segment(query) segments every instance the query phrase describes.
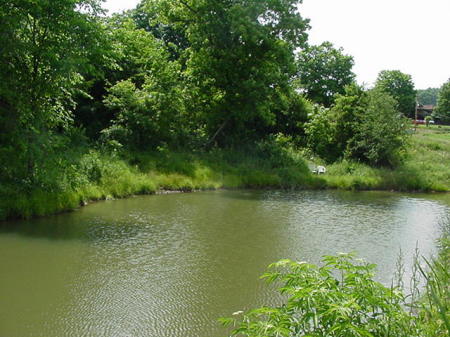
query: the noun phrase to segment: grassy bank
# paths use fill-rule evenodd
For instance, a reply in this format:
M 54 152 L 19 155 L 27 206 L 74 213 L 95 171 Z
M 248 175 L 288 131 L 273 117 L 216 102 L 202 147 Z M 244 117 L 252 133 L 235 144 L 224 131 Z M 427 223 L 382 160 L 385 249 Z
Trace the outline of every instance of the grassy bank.
M 404 162 L 394 169 L 379 168 L 375 168 L 358 163 L 345 161 L 328 166 L 328 171 L 324 178 L 328 187 L 342 189 L 369 190 L 421 191 L 426 191 L 446 192 L 450 191 L 450 127 L 446 126 L 441 127 L 435 126 L 426 127 L 420 126 L 410 140 Z
M 129 153 L 123 156 L 102 153 L 98 151 L 90 151 L 81 155 L 72 163 L 56 170 L 53 180 L 58 180 L 46 186 L 27 189 L 17 189 L 15 185 L 1 185 L 0 190 L 0 219 L 13 218 L 25 218 L 50 214 L 62 211 L 74 209 L 91 201 L 114 198 L 119 198 L 142 194 L 153 194 L 163 190 L 187 191 L 226 188 L 305 188 L 312 189 L 325 187 L 325 181 L 311 174 L 309 169 L 300 155 L 288 149 L 265 144 L 261 144 L 257 149 L 237 151 L 219 150 L 195 153 L 160 151 L 148 153 Z
M 113 198 L 119 198 L 140 194 L 152 194 L 162 190 L 190 191 L 208 189 L 231 188 L 315 189 L 331 188 L 357 190 L 434 191 L 450 191 L 450 128 L 433 126 L 429 128 L 422 127 L 412 137 L 406 160 L 397 169 L 374 168 L 359 163 L 344 161 L 328 166 L 326 175 L 317 176 L 311 173 L 310 167 L 299 152 L 283 144 L 272 142 L 263 143 L 248 149 L 230 150 L 216 150 L 193 153 L 168 151 L 163 149 L 155 152 L 143 153 L 128 153 L 124 155 L 105 154 L 101 151 L 74 151 L 64 165 L 48 166 L 44 171 L 46 183 L 26 188 L 18 188 L 19 183 L 1 184 L 0 189 L 0 219 L 13 218 L 24 218 L 51 214 L 62 211 L 74 209 L 91 201 Z

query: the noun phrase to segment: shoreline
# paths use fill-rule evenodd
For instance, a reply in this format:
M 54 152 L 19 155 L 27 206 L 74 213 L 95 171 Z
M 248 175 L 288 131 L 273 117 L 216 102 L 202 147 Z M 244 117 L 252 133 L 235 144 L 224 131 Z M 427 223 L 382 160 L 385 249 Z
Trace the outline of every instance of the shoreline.
M 77 210 L 99 202 L 114 200 L 119 200 L 142 196 L 153 196 L 174 194 L 193 193 L 211 191 L 243 190 L 266 191 L 344 191 L 357 193 L 360 192 L 377 192 L 411 194 L 438 195 L 450 195 L 450 191 L 427 191 L 413 190 L 409 191 L 388 189 L 345 189 L 326 186 L 325 188 L 303 188 L 299 186 L 297 187 L 285 188 L 269 186 L 257 187 L 248 187 L 244 186 L 230 187 L 226 187 L 222 186 L 217 188 L 209 188 L 191 189 L 187 188 L 175 189 L 161 189 L 147 193 L 137 193 L 120 196 L 107 196 L 100 198 L 85 200 L 81 200 L 78 206 L 60 210 L 46 214 L 34 214 L 30 216 L 13 216 L 0 219 L 0 225 L 3 223 L 12 221 L 12 222 L 52 216 L 77 211 Z

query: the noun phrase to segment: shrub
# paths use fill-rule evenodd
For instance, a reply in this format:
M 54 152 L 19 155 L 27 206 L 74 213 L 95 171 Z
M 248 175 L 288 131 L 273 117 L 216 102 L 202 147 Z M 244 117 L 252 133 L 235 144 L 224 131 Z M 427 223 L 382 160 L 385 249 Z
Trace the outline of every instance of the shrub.
M 310 114 L 308 124 L 306 122 L 305 131 L 307 138 L 307 147 L 313 152 L 328 162 L 331 162 L 335 160 L 339 157 L 339 150 L 338 150 L 335 137 L 336 131 L 335 125 L 332 120 L 329 110 L 320 106 L 315 106 L 314 111 Z
M 407 137 L 407 120 L 397 111 L 395 99 L 384 92 L 380 89 L 375 88 L 369 91 L 368 96 L 369 99 L 366 111 L 361 117 L 361 121 L 355 125 L 355 133 L 349 141 L 347 145 L 346 156 L 350 158 L 357 159 L 368 163 L 372 165 L 391 166 L 395 166 L 401 158 L 401 153 L 405 146 Z

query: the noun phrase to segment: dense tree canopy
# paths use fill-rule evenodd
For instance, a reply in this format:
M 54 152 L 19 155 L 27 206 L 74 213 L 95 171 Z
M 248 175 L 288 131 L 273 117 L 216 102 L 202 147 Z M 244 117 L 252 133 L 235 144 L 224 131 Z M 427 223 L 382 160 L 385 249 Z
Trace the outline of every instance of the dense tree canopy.
M 178 63 L 170 60 L 170 55 L 161 40 L 156 39 L 153 35 L 142 29 L 138 29 L 130 19 L 113 23 L 114 40 L 120 55 L 119 63 L 122 67 L 120 71 L 125 72 L 124 80 L 120 80 L 109 89 L 104 103 L 114 112 L 111 125 L 102 133 L 110 139 L 118 140 L 122 143 L 144 148 L 170 143 L 175 144 L 179 136 L 183 135 L 182 129 L 187 125 L 181 121 L 185 113 L 183 96 L 184 96 L 183 88 L 181 84 L 181 71 Z
M 396 100 L 378 88 L 368 91 L 368 102 L 364 113 L 361 117 L 361 121 L 355 126 L 355 133 L 348 143 L 346 155 L 350 158 L 357 159 L 373 165 L 384 166 L 395 166 L 401 158 L 401 153 L 404 148 L 408 136 L 407 131 L 408 122 L 402 114 L 398 111 L 397 107 Z
M 203 111 L 202 117 L 210 143 L 231 144 L 245 139 L 257 137 L 258 132 L 275 123 L 276 118 L 273 103 L 279 101 L 277 97 L 288 89 L 290 79 L 294 71 L 293 49 L 304 46 L 307 37 L 308 21 L 302 18 L 298 12 L 298 2 L 293 0 L 285 1 L 278 0 L 250 1 L 185 1 L 179 2 L 166 0 L 148 3 L 158 6 L 161 21 L 177 27 L 187 25 L 187 34 L 190 46 L 187 57 L 187 74 L 193 85 L 192 102 L 197 105 L 194 109 Z
M 384 70 L 379 73 L 376 83 L 376 87 L 384 91 L 393 97 L 397 102 L 399 111 L 405 115 L 403 116 L 414 118 L 415 107 L 416 103 L 416 92 L 414 88 L 414 84 L 410 75 L 401 72 L 397 70 Z
M 329 107 L 333 104 L 335 95 L 344 93 L 345 86 L 351 84 L 355 79 L 355 74 L 351 71 L 354 63 L 353 58 L 354 57 L 344 54 L 342 48 L 337 49 L 329 42 L 325 42 L 320 45 L 307 47 L 298 54 L 297 67 L 297 75 L 300 82 L 300 86 L 305 92 L 306 96 L 316 103 Z

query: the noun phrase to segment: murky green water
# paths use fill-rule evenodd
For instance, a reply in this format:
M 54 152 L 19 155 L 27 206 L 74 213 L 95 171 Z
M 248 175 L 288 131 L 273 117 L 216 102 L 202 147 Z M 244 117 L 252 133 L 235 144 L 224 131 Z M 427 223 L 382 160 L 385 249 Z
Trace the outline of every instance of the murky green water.
M 268 264 L 282 258 L 300 259 L 317 262 L 322 255 L 345 251 L 358 251 L 361 256 L 379 264 L 379 281 L 390 282 L 400 246 L 409 262 L 417 242 L 422 254 L 434 252 L 434 241 L 440 234 L 439 222 L 449 213 L 449 203 L 441 201 L 439 196 L 406 195 L 375 192 L 279 192 L 219 191 L 142 197 L 97 203 L 71 213 L 24 222 L 4 223 L 0 227 L 0 337 L 64 337 L 68 336 L 113 337 L 213 337 L 226 335 L 215 319 L 236 311 L 277 301 L 266 285 L 258 279 Z

